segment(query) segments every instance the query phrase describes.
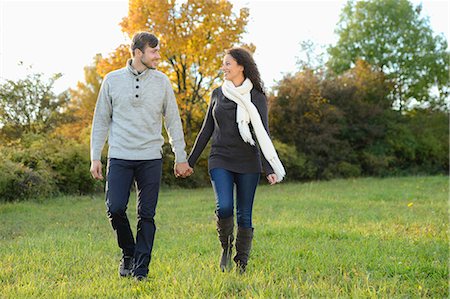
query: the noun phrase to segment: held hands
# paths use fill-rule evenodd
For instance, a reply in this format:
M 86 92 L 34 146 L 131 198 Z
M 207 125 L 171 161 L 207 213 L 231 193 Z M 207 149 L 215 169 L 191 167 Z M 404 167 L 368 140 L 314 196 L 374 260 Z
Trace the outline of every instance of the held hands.
M 193 169 L 189 166 L 188 162 L 184 162 L 182 163 L 176 163 L 174 167 L 174 174 L 176 178 L 180 177 L 185 178 L 193 174 Z
M 97 160 L 93 160 L 92 162 L 91 160 L 91 165 L 90 170 L 92 177 L 97 180 L 103 180 L 102 171 L 102 165 L 101 161 Z
M 268 183 L 269 181 L 270 185 L 273 185 L 277 183 L 277 175 L 273 173 L 271 175 L 270 173 L 267 177 Z
M 180 177 L 185 178 L 189 176 L 194 172 L 187 162 L 183 162 L 185 163 L 176 163 L 174 167 L 174 173 L 176 177 Z M 97 160 L 92 160 L 91 163 L 90 171 L 93 178 L 97 180 L 103 180 L 102 169 L 102 165 L 101 161 Z

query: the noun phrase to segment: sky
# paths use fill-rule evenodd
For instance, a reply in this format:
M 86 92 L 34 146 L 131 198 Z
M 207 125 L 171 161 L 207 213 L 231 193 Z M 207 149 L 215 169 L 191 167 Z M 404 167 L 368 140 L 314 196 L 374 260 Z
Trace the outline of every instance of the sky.
M 119 23 L 128 13 L 128 0 L 72 0 L 46 1 L 34 0 L 22 1 L 0 0 L 0 82 L 6 79 L 16 80 L 25 76 L 29 67 L 34 72 L 42 72 L 48 77 L 56 73 L 63 73 L 62 78 L 57 81 L 54 87 L 56 92 L 75 87 L 78 81 L 84 81 L 84 67 L 91 64 L 96 53 L 106 56 L 122 43 L 128 44 L 129 40 L 121 31 Z M 243 42 L 252 43 L 257 47 L 254 57 L 266 86 L 270 88 L 286 74 L 297 71 L 297 59 L 303 57 L 300 45 L 301 41 L 311 40 L 320 49 L 337 42 L 338 38 L 334 32 L 341 11 L 347 0 L 298 0 L 284 1 L 232 0 L 235 9 L 249 6 L 250 16 Z M 450 6 L 447 0 L 412 0 L 413 5 L 422 3 L 423 9 L 422 15 L 429 17 L 431 26 L 435 33 L 443 33 L 449 41 L 450 21 Z M 18 66 L 21 61 L 24 66 Z

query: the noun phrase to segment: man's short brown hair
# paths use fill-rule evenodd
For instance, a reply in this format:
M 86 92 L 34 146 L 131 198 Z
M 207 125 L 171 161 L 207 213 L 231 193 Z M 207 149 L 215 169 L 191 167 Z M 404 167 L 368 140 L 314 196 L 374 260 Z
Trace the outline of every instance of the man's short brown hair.
M 137 49 L 141 50 L 143 52 L 145 51 L 145 47 L 148 46 L 152 48 L 155 48 L 159 43 L 159 42 L 158 38 L 154 35 L 150 33 L 146 32 L 139 32 L 134 35 L 132 40 L 131 47 L 132 55 L 134 56 L 135 55 L 134 50 Z

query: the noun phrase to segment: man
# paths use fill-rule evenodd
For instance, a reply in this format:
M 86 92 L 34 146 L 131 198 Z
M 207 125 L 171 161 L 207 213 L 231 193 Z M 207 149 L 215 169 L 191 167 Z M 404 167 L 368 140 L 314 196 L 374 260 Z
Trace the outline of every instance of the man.
M 107 214 L 113 228 L 116 232 L 118 244 L 123 254 L 119 267 L 119 274 L 123 277 L 131 275 L 137 280 L 143 280 L 147 277 L 156 228 L 154 219 L 160 185 L 162 166 L 162 146 L 164 142 L 161 132 L 163 118 L 175 158 L 174 174 L 178 177 L 185 177 L 193 173 L 186 160 L 185 144 L 180 117 L 174 94 L 168 77 L 155 69 L 161 57 L 158 39 L 152 33 L 140 32 L 133 37 L 131 48 L 133 58 L 129 60 L 124 68 L 108 73 L 103 80 L 97 101 L 93 121 L 91 139 L 91 173 L 94 179 L 103 179 L 102 172 L 101 155 L 107 136 L 109 146 L 107 172 L 106 195 Z M 135 180 L 137 196 L 137 210 L 138 218 L 136 240 L 135 242 L 126 213 L 131 186 Z

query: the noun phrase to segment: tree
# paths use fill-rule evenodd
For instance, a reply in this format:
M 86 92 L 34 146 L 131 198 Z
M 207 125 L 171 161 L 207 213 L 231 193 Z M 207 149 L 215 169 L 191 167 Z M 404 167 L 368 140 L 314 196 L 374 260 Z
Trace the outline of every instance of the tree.
M 325 69 L 326 50 L 325 46 L 319 45 L 315 43 L 311 40 L 305 40 L 300 43 L 301 52 L 300 50 L 301 55 L 297 57 L 297 61 L 296 63 L 299 69 L 309 69 L 314 70 L 318 74 L 326 75 Z
M 56 95 L 52 90 L 55 81 L 61 77 L 61 74 L 56 74 L 46 81 L 41 73 L 35 73 L 33 74 L 28 74 L 25 79 L 20 79 L 16 81 L 10 80 L 6 80 L 0 87 L 0 132 L 3 138 L 10 140 L 20 138 L 23 133 L 46 133 L 51 131 L 59 124 L 63 122 L 63 117 L 68 100 L 68 96 L 66 92 Z
M 430 26 L 428 18 L 421 17 L 421 5 L 414 8 L 408 0 L 368 0 L 355 2 L 350 0 L 342 11 L 336 32 L 340 36 L 337 44 L 329 48 L 330 59 L 328 64 L 333 71 L 339 74 L 354 66 L 358 59 L 364 60 L 387 75 L 393 84 L 391 96 L 396 106 L 401 110 L 416 102 L 440 108 L 444 107 L 449 94 L 448 79 L 449 56 L 446 39 L 441 35 L 434 36 Z M 431 91 L 437 87 L 437 91 Z
M 341 176 L 355 175 L 344 168 L 342 162 L 346 159 L 351 158 L 351 149 L 346 140 L 338 140 L 342 130 L 343 117 L 341 111 L 331 104 L 322 96 L 320 75 L 314 74 L 313 70 L 305 68 L 294 75 L 286 75 L 275 88 L 276 95 L 269 98 L 271 116 L 270 121 L 271 135 L 278 140 L 286 144 L 295 146 L 299 155 L 306 157 L 305 169 L 308 169 L 308 177 L 299 177 L 310 179 L 330 178 L 334 176 Z
M 376 172 L 387 158 L 379 153 L 379 147 L 386 147 L 383 142 L 388 130 L 387 122 L 388 114 L 399 114 L 399 112 L 391 110 L 392 102 L 388 96 L 390 90 L 390 86 L 382 72 L 372 70 L 369 64 L 363 60 L 358 60 L 353 68 L 346 71 L 341 75 L 328 78 L 322 82 L 322 95 L 333 105 L 342 111 L 343 117 L 342 129 L 339 135 L 339 140 L 346 140 L 350 145 L 354 153 L 354 159 L 349 162 L 359 165 L 363 173 L 369 175 L 380 174 Z
M 90 134 L 91 125 L 96 103 L 102 80 L 102 77 L 98 74 L 97 69 L 98 64 L 102 57 L 99 53 L 94 58 L 93 64 L 84 68 L 85 82 L 78 82 L 76 89 L 69 89 L 70 99 L 68 106 L 72 120 L 72 121 L 57 128 L 57 134 L 65 137 L 79 140 L 88 143 Z
M 243 8 L 237 17 L 232 11 L 232 4 L 225 0 L 189 0 L 181 4 L 168 0 L 130 0 L 128 16 L 124 18 L 121 24 L 123 30 L 131 38 L 136 32 L 145 30 L 156 34 L 159 38 L 162 45 L 161 49 L 162 61 L 160 69 L 167 74 L 172 81 L 180 110 L 187 141 L 193 141 L 192 133 L 197 132 L 207 107 L 207 96 L 218 82 L 220 75 L 219 69 L 222 62 L 222 54 L 224 50 L 233 46 L 240 42 L 249 13 L 247 8 Z M 130 56 L 127 46 L 122 45 L 109 57 L 99 62 L 98 72 L 103 75 L 112 70 L 124 66 L 126 61 Z M 249 47 L 254 50 L 253 46 Z
M 346 123 L 343 138 L 349 140 L 355 150 L 359 150 L 363 149 L 372 143 L 378 138 L 383 135 L 384 130 L 384 124 L 382 119 L 384 112 L 390 110 L 392 103 L 388 97 L 390 87 L 385 78 L 383 73 L 371 70 L 370 66 L 366 61 L 358 60 L 353 68 L 348 70 L 339 76 L 330 78 L 323 81 L 322 95 L 333 105 L 339 108 L 343 113 Z

